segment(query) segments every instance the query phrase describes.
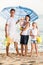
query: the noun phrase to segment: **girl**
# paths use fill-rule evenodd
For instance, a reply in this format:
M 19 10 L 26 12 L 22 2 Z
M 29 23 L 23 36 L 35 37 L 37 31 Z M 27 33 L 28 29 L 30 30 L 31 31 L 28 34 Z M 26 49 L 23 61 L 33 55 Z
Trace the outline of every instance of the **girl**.
M 37 42 L 36 37 L 37 39 L 38 32 L 38 28 L 36 22 L 33 22 L 32 25 L 32 30 L 30 31 L 31 39 L 31 56 L 33 52 L 34 47 L 36 51 L 36 52 L 37 56 L 38 54 L 37 43 L 36 45 Z
M 30 19 L 29 15 L 26 15 L 25 20 L 26 21 L 25 24 L 25 29 L 24 27 L 20 34 L 21 36 L 20 40 L 21 48 L 21 55 L 23 55 L 24 56 L 25 54 L 26 57 L 27 53 L 27 47 L 29 36 L 29 29 L 30 25 L 29 21 Z M 25 53 L 24 55 L 23 51 L 24 49 L 25 51 Z M 24 48 L 25 46 L 25 49 Z

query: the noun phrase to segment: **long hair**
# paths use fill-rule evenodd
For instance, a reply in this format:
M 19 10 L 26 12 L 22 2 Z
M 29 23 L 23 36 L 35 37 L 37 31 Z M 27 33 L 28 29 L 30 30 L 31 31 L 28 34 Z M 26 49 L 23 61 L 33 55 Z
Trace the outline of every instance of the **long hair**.
M 38 29 L 37 23 L 35 22 L 33 22 L 32 25 L 33 27 L 33 24 L 36 24 L 36 28 Z

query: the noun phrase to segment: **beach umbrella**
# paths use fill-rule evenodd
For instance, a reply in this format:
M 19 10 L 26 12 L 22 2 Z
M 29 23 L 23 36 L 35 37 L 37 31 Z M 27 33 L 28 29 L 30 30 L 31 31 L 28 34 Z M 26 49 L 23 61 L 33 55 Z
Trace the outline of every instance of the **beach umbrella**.
M 30 19 L 31 17 L 30 21 L 34 21 L 38 19 L 38 16 L 32 9 L 24 7 L 18 6 L 16 7 L 7 7 L 3 9 L 0 13 L 0 17 L 1 16 L 7 20 L 10 16 L 10 11 L 12 8 L 16 10 L 15 15 L 16 19 L 20 19 L 21 17 L 25 17 L 26 15 L 30 15 Z

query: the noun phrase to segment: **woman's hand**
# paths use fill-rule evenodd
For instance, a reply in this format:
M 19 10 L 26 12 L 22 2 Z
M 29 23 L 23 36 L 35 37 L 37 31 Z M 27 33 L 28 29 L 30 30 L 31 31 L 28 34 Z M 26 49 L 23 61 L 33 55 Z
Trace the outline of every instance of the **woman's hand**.
M 22 32 L 19 34 L 22 35 Z

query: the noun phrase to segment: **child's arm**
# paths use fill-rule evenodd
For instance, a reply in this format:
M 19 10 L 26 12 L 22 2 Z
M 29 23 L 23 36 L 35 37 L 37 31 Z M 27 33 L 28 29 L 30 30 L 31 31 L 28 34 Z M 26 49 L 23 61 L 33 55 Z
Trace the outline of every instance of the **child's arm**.
M 37 36 L 40 36 L 40 33 L 38 29 L 37 32 Z
M 32 30 L 30 30 L 30 36 L 32 36 Z

